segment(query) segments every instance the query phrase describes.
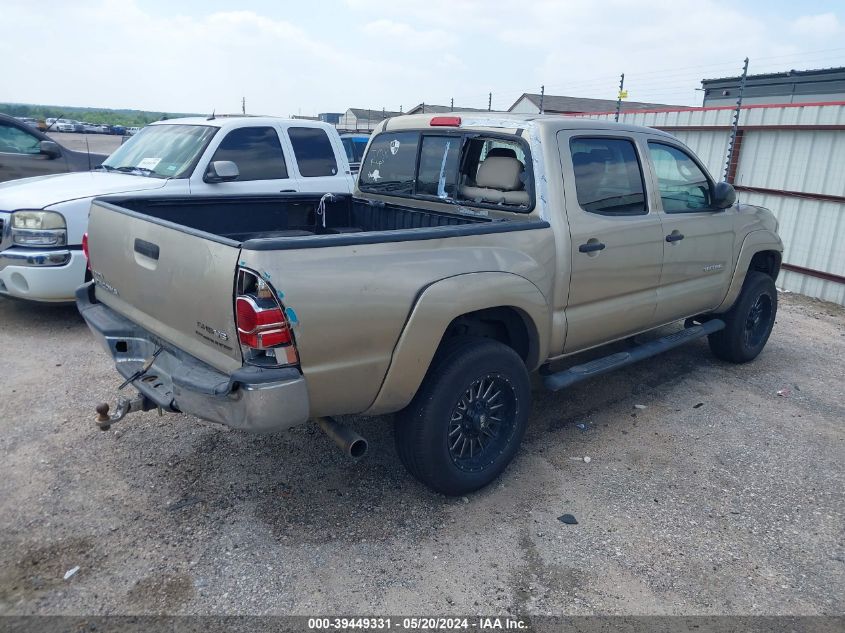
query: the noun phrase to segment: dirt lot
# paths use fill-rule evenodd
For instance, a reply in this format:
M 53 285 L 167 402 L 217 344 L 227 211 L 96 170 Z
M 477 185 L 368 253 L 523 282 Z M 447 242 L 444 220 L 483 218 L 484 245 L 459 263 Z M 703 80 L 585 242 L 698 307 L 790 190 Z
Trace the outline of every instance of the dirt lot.
M 84 151 L 88 150 L 93 153 L 109 154 L 119 147 L 124 137 L 112 135 L 51 132 L 48 135 L 54 140 L 63 146 L 76 151 Z
M 791 295 L 783 295 L 778 324 L 765 353 L 753 364 L 732 367 L 714 360 L 702 342 L 554 396 L 536 389 L 533 419 L 520 455 L 499 482 L 469 498 L 448 499 L 429 492 L 406 476 L 393 450 L 390 418 L 347 420 L 371 440 L 371 454 L 356 463 L 347 459 L 312 425 L 274 436 L 253 436 L 224 430 L 183 416 L 135 415 L 106 433 L 95 430 L 92 413 L 96 402 L 113 398 L 117 375 L 72 307 L 43 307 L 0 299 L 0 364 L 4 383 L 0 405 L 0 614 L 254 613 L 299 614 L 505 613 L 542 614 L 842 614 L 845 609 L 845 309 Z M 563 512 L 577 516 L 578 525 L 565 525 L 557 519 Z

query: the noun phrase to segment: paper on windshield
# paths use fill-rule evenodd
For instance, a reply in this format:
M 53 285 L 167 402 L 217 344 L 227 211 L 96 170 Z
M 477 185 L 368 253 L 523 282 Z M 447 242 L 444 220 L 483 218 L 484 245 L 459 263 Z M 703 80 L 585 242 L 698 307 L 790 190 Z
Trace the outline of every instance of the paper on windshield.
M 148 157 L 142 159 L 137 166 L 138 168 L 143 169 L 154 170 L 158 164 L 162 159 L 159 157 Z

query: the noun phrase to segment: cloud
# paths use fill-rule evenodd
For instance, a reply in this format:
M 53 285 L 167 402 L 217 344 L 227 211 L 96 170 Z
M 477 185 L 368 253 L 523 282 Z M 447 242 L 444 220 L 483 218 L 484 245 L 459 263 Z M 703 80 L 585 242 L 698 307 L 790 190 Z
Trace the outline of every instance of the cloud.
M 449 48 L 454 44 L 455 38 L 450 34 L 440 29 L 426 30 L 416 29 L 405 23 L 393 21 L 388 19 L 380 19 L 364 25 L 363 30 L 368 37 L 367 45 L 371 47 L 376 46 L 383 51 L 394 51 L 398 48 L 407 48 L 428 50 L 432 53 L 442 52 L 443 48 Z
M 224 112 L 239 111 L 240 98 L 246 95 L 248 108 L 254 113 L 291 114 L 304 107 L 307 114 L 320 108 L 320 103 L 331 104 L 331 96 L 339 89 L 352 91 L 358 69 L 364 66 L 381 75 L 401 70 L 388 60 L 364 60 L 354 52 L 282 19 L 275 19 L 249 11 L 223 11 L 200 16 L 155 15 L 134 2 L 104 1 L 70 5 L 57 4 L 50 10 L 50 46 L 34 45 L 29 34 L 46 30 L 42 15 L 21 3 L 8 6 L 0 25 L 0 58 L 4 59 L 3 80 L 0 84 L 0 100 L 175 111 Z
M 590 0 L 427 0 L 385 3 L 381 0 L 347 0 L 332 11 L 317 12 L 306 3 L 264 3 L 264 9 L 203 10 L 176 2 L 168 11 L 137 0 L 78 0 L 74 3 L 3 0 L 3 16 L 0 20 L 0 57 L 3 61 L 0 100 L 190 112 L 239 111 L 241 97 L 246 96 L 248 112 L 273 114 L 314 113 L 357 107 L 397 110 L 420 102 L 485 107 L 491 91 L 494 108 L 506 109 L 523 92 L 537 92 L 542 83 L 548 94 L 615 98 L 619 74 L 624 71 L 631 100 L 687 104 L 700 103 L 699 79 L 738 74 L 745 55 L 751 57 L 751 72 L 836 65 L 845 60 L 845 54 L 825 53 L 802 63 L 826 36 L 834 40 L 844 31 L 842 11 L 794 18 L 721 0 L 604 0 L 600 4 Z
M 800 34 L 811 36 L 831 37 L 841 34 L 845 35 L 845 29 L 835 14 L 831 13 L 825 13 L 823 14 L 802 16 L 793 23 L 793 30 Z

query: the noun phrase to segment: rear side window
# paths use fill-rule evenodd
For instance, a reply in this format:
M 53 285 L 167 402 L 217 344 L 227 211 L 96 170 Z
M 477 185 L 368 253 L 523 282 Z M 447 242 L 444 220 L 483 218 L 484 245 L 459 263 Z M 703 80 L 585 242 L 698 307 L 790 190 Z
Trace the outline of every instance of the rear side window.
M 457 137 L 424 136 L 420 153 L 419 166 L 416 193 L 441 198 L 453 198 L 457 190 L 458 163 L 460 152 L 461 138 Z
M 299 169 L 300 174 L 304 177 L 332 176 L 337 174 L 338 170 L 334 150 L 326 132 L 319 128 L 291 127 L 288 132 Z
M 700 167 L 683 151 L 673 146 L 655 142 L 648 142 L 649 150 L 658 180 L 659 191 L 664 211 L 668 213 L 689 212 L 708 210 L 712 208 L 710 182 Z
M 605 215 L 616 215 L 625 216 L 646 214 L 647 210 L 642 172 L 633 141 L 627 139 L 611 138 L 574 138 L 569 142 L 574 172 L 578 203 L 585 211 Z
M 283 179 L 288 177 L 281 145 L 277 133 L 273 127 L 250 127 L 237 129 L 228 133 L 221 143 L 211 160 L 213 161 L 224 160 L 234 162 L 238 167 L 240 174 L 236 181 L 245 181 Z
M 414 193 L 415 172 L 420 133 L 414 132 L 381 133 L 372 140 L 360 170 L 359 187 L 362 191 L 383 192 L 408 195 Z

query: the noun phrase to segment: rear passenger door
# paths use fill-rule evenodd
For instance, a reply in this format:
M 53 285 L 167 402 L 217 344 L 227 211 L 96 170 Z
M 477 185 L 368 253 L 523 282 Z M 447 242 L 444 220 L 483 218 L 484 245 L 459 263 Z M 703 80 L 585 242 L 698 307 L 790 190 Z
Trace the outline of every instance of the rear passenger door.
M 658 214 L 650 209 L 642 165 L 644 159 L 633 135 L 586 134 L 581 132 L 561 131 L 558 135 L 559 154 L 564 176 L 564 187 L 571 246 L 571 278 L 566 312 L 567 332 L 564 351 L 570 353 L 642 331 L 653 326 L 663 251 L 663 231 Z
M 733 268 L 734 226 L 735 215 L 733 211 L 714 208 L 712 204 L 713 183 L 706 171 L 687 149 L 668 140 L 649 139 L 647 143 L 654 186 L 664 234 L 663 264 L 658 292 L 657 320 L 663 323 L 705 312 L 719 305 L 724 297 Z
M 339 141 L 337 149 L 326 131 L 320 127 L 291 126 L 286 130 L 292 148 L 294 168 L 297 173 L 300 191 L 322 193 L 326 192 L 349 193 L 352 187 L 352 178 L 349 174 L 345 163 L 341 164 L 338 160 L 338 153 L 343 151 Z
M 298 190 L 298 184 L 290 169 L 277 129 L 271 126 L 253 126 L 233 129 L 226 132 L 209 161 L 202 169 L 198 169 L 191 178 L 191 193 L 196 194 L 269 194 Z M 239 167 L 239 178 L 229 182 L 211 183 L 205 182 L 205 170 L 212 161 L 232 161 Z

